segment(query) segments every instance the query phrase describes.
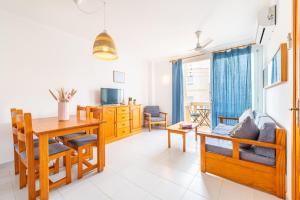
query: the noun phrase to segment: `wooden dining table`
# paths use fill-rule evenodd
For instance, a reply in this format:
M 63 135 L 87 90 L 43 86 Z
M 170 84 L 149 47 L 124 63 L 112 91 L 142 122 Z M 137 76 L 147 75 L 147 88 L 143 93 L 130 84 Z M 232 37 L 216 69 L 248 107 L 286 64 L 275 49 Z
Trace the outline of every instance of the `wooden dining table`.
M 97 141 L 99 145 L 99 148 L 97 148 L 97 160 L 98 162 L 97 171 L 100 172 L 104 170 L 105 162 L 105 138 L 102 124 L 105 122 L 100 120 L 94 119 L 79 119 L 75 116 L 71 116 L 69 120 L 65 121 L 59 121 L 57 117 L 42 118 L 32 119 L 32 126 L 34 134 L 38 137 L 39 141 L 39 150 L 40 160 L 39 169 L 40 191 L 40 199 L 45 200 L 49 199 L 49 179 L 48 181 L 49 174 L 49 170 L 48 166 L 49 162 L 48 145 L 48 139 L 60 136 L 67 135 L 78 132 L 84 131 L 88 131 L 97 129 L 99 131 L 94 131 L 97 135 Z

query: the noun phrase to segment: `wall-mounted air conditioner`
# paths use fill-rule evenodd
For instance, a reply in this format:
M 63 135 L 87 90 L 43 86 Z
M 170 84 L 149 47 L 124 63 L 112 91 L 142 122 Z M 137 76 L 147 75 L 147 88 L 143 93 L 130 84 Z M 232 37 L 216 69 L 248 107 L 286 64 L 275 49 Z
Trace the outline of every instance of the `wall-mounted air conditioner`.
M 267 8 L 265 8 L 259 12 L 258 17 L 258 26 L 256 36 L 256 44 L 264 44 L 271 36 L 273 29 L 274 26 L 276 25 L 277 21 L 276 5 L 272 6 Z

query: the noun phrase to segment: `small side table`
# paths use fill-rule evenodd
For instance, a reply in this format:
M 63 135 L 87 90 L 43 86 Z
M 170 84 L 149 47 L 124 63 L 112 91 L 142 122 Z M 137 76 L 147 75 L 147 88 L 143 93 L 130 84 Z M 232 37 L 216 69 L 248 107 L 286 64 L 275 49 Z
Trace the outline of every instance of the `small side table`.
M 192 129 L 184 129 L 180 128 L 180 124 L 185 122 L 181 122 L 177 123 L 168 127 L 167 126 L 168 134 L 168 148 L 171 148 L 171 133 L 178 134 L 182 135 L 183 143 L 182 141 L 183 147 L 183 152 L 186 152 L 186 134 L 192 131 L 193 130 L 195 130 L 195 137 L 197 137 L 196 132 L 197 134 L 197 129 L 199 125 L 198 123 L 192 123 Z

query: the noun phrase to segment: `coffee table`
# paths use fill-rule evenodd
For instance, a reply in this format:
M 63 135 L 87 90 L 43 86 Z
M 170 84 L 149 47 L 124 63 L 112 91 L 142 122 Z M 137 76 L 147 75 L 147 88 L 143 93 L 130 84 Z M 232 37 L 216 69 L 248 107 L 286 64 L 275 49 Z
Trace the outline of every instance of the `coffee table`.
M 187 151 L 186 150 L 186 134 L 192 131 L 193 130 L 195 130 L 195 135 L 196 137 L 197 129 L 199 125 L 198 123 L 192 123 L 192 129 L 184 129 L 180 128 L 180 124 L 186 122 L 180 122 L 178 123 L 177 123 L 168 127 L 167 126 L 168 134 L 168 148 L 171 148 L 171 133 L 178 134 L 182 135 L 183 143 L 183 152 Z

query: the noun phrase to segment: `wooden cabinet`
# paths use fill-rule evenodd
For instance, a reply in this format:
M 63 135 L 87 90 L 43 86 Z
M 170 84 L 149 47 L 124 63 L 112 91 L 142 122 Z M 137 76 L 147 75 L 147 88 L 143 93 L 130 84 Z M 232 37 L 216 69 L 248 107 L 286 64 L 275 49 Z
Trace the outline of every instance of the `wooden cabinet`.
M 116 108 L 117 112 L 117 118 L 116 122 L 117 126 L 117 137 L 122 137 L 127 135 L 130 134 L 130 129 L 129 112 L 129 106 L 120 106 Z
M 141 106 L 139 105 L 134 105 L 130 106 L 130 131 L 132 132 L 136 132 L 141 131 L 142 127 L 142 123 Z
M 105 135 L 106 141 L 108 141 L 115 138 L 116 136 L 116 126 L 115 122 L 116 116 L 116 108 L 114 107 L 105 107 L 107 106 L 103 107 L 103 120 L 107 123 L 104 123 L 104 127 L 103 128 Z
M 104 128 L 106 143 L 109 143 L 129 136 L 137 133 L 142 130 L 141 107 L 140 105 L 135 105 L 129 106 L 121 105 L 119 106 L 102 106 L 103 114 L 103 120 L 106 121 L 103 128 Z

